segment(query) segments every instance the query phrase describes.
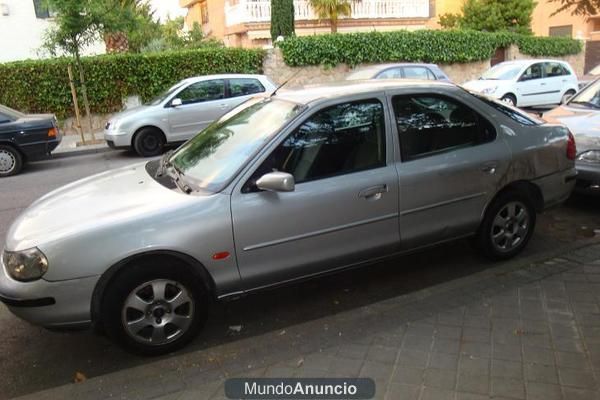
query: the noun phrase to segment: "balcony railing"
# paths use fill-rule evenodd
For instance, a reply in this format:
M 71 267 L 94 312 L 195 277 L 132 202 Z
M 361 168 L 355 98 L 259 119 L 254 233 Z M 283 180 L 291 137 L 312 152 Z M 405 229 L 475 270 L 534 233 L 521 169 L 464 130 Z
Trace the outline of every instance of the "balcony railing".
M 349 18 L 354 19 L 402 18 L 416 18 L 429 17 L 429 0 L 357 0 L 352 3 L 352 12 Z M 229 26 L 246 23 L 270 22 L 270 0 L 237 0 L 237 4 L 233 4 L 229 1 L 225 2 L 226 25 Z M 308 0 L 294 0 L 295 20 L 314 20 L 318 19 L 310 5 Z

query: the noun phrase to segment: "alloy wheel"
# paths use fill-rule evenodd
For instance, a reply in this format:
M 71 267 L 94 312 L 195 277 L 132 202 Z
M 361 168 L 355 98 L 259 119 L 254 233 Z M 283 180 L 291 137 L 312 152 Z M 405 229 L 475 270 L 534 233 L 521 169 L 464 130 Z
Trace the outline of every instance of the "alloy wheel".
M 175 281 L 163 279 L 156 279 L 142 284 L 133 290 L 126 298 L 122 308 L 122 322 L 126 333 L 137 342 L 157 346 L 173 342 L 186 333 L 191 326 L 194 314 L 194 300 L 189 290 L 181 284 Z
M 518 201 L 512 201 L 503 206 L 496 215 L 493 221 L 490 233 L 493 245 L 499 252 L 507 252 L 512 250 L 521 245 L 529 233 L 530 227 L 530 216 L 526 206 L 522 203 Z

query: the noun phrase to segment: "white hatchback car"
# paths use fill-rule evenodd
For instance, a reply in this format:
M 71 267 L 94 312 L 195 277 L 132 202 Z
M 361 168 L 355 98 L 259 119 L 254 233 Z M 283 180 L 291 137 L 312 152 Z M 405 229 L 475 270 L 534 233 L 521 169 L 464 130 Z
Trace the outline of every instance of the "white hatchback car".
M 116 114 L 105 126 L 104 137 L 108 145 L 113 148 L 133 148 L 139 155 L 147 157 L 161 154 L 165 144 L 182 142 L 194 136 L 224 114 L 255 95 L 262 93 L 269 93 L 275 91 L 276 85 L 264 75 L 228 74 L 224 75 L 211 75 L 189 78 L 179 82 L 146 104 Z
M 483 74 L 478 80 L 469 81 L 463 85 L 467 89 L 479 92 L 494 98 L 500 99 L 514 106 L 535 106 L 557 104 L 564 102 L 578 91 L 578 80 L 571 66 L 566 62 L 555 60 L 516 60 L 501 63 L 494 66 Z

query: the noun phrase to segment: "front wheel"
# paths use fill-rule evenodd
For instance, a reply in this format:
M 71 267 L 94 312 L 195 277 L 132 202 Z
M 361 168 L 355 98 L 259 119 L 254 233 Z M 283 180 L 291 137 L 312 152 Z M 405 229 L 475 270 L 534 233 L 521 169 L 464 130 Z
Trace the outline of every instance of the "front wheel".
M 165 138 L 161 131 L 155 128 L 149 127 L 140 130 L 135 136 L 133 142 L 134 149 L 141 157 L 150 157 L 159 155 L 163 152 L 165 144 Z
M 518 192 L 511 192 L 500 194 L 490 205 L 486 213 L 477 235 L 477 243 L 479 248 L 486 257 L 497 260 L 509 259 L 522 251 L 532 236 L 536 221 L 536 210 L 528 197 Z
M 501 99 L 501 101 L 511 106 L 515 106 L 517 105 L 517 101 L 515 96 L 511 94 L 505 94 Z
M 157 263 L 140 264 L 129 267 L 117 275 L 105 292 L 101 312 L 103 326 L 109 337 L 131 352 L 144 355 L 159 355 L 174 351 L 186 345 L 197 335 L 203 325 L 207 315 L 208 305 L 208 298 L 206 290 L 200 281 L 183 266 L 171 261 L 163 264 Z

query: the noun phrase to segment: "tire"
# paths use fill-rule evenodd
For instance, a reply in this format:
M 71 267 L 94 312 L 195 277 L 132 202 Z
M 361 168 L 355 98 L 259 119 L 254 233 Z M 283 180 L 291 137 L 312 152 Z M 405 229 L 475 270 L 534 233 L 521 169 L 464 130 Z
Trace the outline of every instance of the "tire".
M 517 100 L 515 96 L 509 93 L 509 94 L 504 95 L 500 100 L 503 102 L 516 107 L 517 105 Z
M 477 246 L 485 257 L 495 260 L 505 260 L 513 257 L 524 249 L 534 232 L 536 220 L 536 213 L 534 205 L 528 196 L 516 191 L 507 191 L 497 196 L 488 207 L 476 237 Z
M 137 154 L 143 157 L 150 157 L 159 155 L 163 152 L 166 140 L 163 134 L 158 128 L 147 127 L 141 129 L 135 136 L 133 142 L 133 147 Z
M 565 104 L 570 98 L 571 97 L 575 95 L 576 93 L 574 90 L 570 89 L 563 95 L 561 99 L 561 103 L 559 104 Z
M 0 177 L 6 177 L 18 174 L 22 170 L 23 164 L 23 158 L 20 152 L 11 146 L 5 145 L 0 145 Z
M 179 262 L 171 259 L 159 259 L 129 266 L 115 276 L 104 292 L 100 313 L 103 328 L 109 337 L 128 351 L 136 354 L 154 356 L 171 352 L 181 348 L 195 338 L 205 323 L 209 306 L 209 297 L 204 284 Z

